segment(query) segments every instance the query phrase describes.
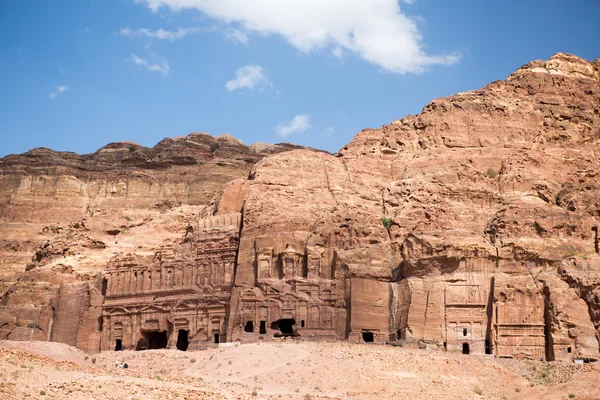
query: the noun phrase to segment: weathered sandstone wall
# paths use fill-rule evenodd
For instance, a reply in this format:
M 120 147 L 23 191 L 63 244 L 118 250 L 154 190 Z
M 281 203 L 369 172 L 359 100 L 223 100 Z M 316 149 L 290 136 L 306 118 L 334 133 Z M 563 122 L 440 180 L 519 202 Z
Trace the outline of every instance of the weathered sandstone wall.
M 256 341 L 274 336 L 301 337 L 306 340 L 401 341 L 467 353 L 488 353 L 496 356 L 559 360 L 600 358 L 600 262 L 599 247 L 600 61 L 591 62 L 561 52 L 549 60 L 529 62 L 505 79 L 481 89 L 431 101 L 418 116 L 409 116 L 378 129 L 363 130 L 336 155 L 303 149 L 245 146 L 228 137 L 216 140 L 201 134 L 164 141 L 151 150 L 112 144 L 91 156 L 63 155 L 48 168 L 37 151 L 0 160 L 0 219 L 7 227 L 0 248 L 4 271 L 12 268 L 12 280 L 3 284 L 0 336 L 18 339 L 33 335 L 17 321 L 37 324 L 40 336 L 75 344 L 88 351 L 155 347 L 200 348 L 224 340 Z M 53 270 L 69 278 L 69 283 L 59 283 L 44 275 Z M 61 313 L 64 304 L 73 304 L 73 317 L 65 319 Z

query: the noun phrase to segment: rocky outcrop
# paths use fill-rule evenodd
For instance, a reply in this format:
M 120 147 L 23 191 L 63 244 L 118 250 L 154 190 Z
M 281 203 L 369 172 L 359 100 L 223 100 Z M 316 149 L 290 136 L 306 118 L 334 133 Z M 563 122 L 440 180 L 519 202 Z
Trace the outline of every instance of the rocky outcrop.
M 198 213 L 220 213 L 239 208 L 244 196 L 244 183 L 253 165 L 267 155 L 303 147 L 289 144 L 247 146 L 230 135 L 215 137 L 202 133 L 193 133 L 185 137 L 165 139 L 150 149 L 131 142 L 111 143 L 92 154 L 82 155 L 37 148 L 21 155 L 11 155 L 0 159 L 0 293 L 2 306 L 0 312 L 0 337 L 18 340 L 25 339 L 53 340 L 71 344 L 90 352 L 99 351 L 102 328 L 102 306 L 104 302 L 100 275 L 113 258 L 133 253 L 146 257 L 164 246 L 180 241 L 182 233 Z
M 141 197 L 127 185 L 93 193 L 121 193 L 87 208 L 85 230 L 61 240 L 63 230 L 42 232 L 53 237 L 34 252 L 26 242 L 5 241 L 4 248 L 41 256 L 27 262 L 34 266 L 21 276 L 70 266 L 81 281 L 105 269 L 101 328 L 90 328 L 98 311 L 98 302 L 78 317 L 84 329 L 102 331 L 98 348 L 202 347 L 213 341 L 253 341 L 275 336 L 374 342 L 401 341 L 467 353 L 490 353 L 499 356 L 557 360 L 600 359 L 600 263 L 598 229 L 600 213 L 597 155 L 600 151 L 600 61 L 590 62 L 561 52 L 549 60 L 530 62 L 505 79 L 481 89 L 431 101 L 418 116 L 409 116 L 378 129 L 363 130 L 336 155 L 300 149 L 276 153 L 279 149 L 256 143 L 247 150 L 233 138 L 227 136 L 219 148 L 207 146 L 211 154 L 223 151 L 231 159 L 212 164 L 199 136 L 163 141 L 153 149 L 111 147 L 93 157 L 98 164 L 140 167 L 144 161 L 160 183 L 139 183 Z M 67 179 L 63 188 L 42 203 L 46 210 L 64 193 L 82 193 Z M 195 167 L 209 163 L 201 185 L 193 189 Z M 124 204 L 129 208 L 115 219 L 106 212 Z M 17 284 L 2 297 L 7 307 L 12 303 Z M 18 207 L 12 203 L 1 214 L 8 219 Z M 37 208 L 33 202 L 21 201 L 21 207 Z M 42 168 L 34 162 L 18 168 Z M 71 327 L 68 341 L 79 335 Z M 67 211 L 62 224 L 73 221 Z M 13 183 L 12 172 L 3 178 Z

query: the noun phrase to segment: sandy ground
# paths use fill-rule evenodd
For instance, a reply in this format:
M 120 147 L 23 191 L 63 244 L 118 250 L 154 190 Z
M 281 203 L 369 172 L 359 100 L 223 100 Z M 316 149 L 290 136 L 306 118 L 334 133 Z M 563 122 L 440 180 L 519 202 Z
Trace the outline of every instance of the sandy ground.
M 566 363 L 551 363 L 511 360 L 496 360 L 489 356 L 465 355 L 388 346 L 341 343 L 280 342 L 236 345 L 193 352 L 183 352 L 175 350 L 155 350 L 140 352 L 107 352 L 92 356 L 64 344 L 41 342 L 5 342 L 0 342 L 0 399 L 38 398 L 43 399 L 335 399 L 585 399 L 600 399 L 600 365 L 588 364 L 582 366 Z M 117 369 L 114 365 L 117 359 L 128 363 L 129 369 Z

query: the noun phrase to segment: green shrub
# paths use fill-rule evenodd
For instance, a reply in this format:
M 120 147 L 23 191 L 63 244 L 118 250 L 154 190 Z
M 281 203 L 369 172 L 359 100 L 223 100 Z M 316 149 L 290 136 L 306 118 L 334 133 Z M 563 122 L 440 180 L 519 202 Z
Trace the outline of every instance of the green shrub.
M 483 389 L 477 386 L 473 389 L 473 390 L 475 394 L 482 395 L 483 393 Z
M 96 361 L 96 357 L 93 357 L 91 360 L 92 363 L 95 364 L 97 360 Z
M 222 146 L 218 143 L 214 143 L 210 145 L 210 149 L 211 153 L 215 152 L 215 151 L 221 147 Z
M 575 394 L 571 393 L 569 393 L 568 396 L 568 398 L 575 398 Z
M 495 178 L 498 174 L 497 173 L 491 166 L 486 172 L 486 175 L 491 179 Z
M 38 325 L 35 323 L 28 323 L 27 326 L 29 328 L 38 328 Z
M 40 390 L 39 394 L 43 396 L 44 395 L 46 395 L 46 392 L 44 390 Z
M 392 224 L 392 218 L 383 217 L 379 220 L 381 220 L 382 224 L 389 233 L 390 229 L 390 228 Z

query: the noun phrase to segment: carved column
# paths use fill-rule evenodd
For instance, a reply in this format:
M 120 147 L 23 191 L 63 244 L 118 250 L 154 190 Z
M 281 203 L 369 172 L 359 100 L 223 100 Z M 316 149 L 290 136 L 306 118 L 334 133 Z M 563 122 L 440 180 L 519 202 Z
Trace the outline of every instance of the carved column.
M 183 286 L 183 267 L 181 266 L 179 266 L 175 269 L 174 274 L 174 286 L 177 287 Z
M 166 280 L 167 275 L 165 272 L 165 267 L 161 265 L 160 274 L 161 277 L 160 282 L 160 289 L 164 289 L 168 288 L 168 283 Z
M 224 284 L 225 280 L 225 262 L 221 261 L 219 262 L 218 263 L 218 272 L 219 282 L 220 284 Z
M 118 275 L 118 283 L 117 294 L 122 294 L 124 290 L 124 274 L 121 272 L 120 272 L 116 275 Z
M 229 284 L 232 282 L 232 263 L 228 261 L 226 263 L 225 261 L 225 266 L 224 283 L 228 285 Z
M 144 271 L 144 282 L 143 287 L 144 291 L 148 291 L 151 290 L 151 275 L 152 273 L 150 269 L 148 269 Z
M 113 295 L 112 294 L 113 286 L 113 282 L 114 278 L 112 273 L 111 272 L 108 276 L 107 281 L 107 292 L 106 290 L 107 296 Z
M 128 293 L 130 292 L 131 278 L 132 272 L 130 271 L 126 271 L 128 272 L 124 272 L 124 284 L 123 293 Z
M 198 285 L 197 281 L 198 275 L 198 268 L 197 264 L 195 264 L 191 266 L 192 273 L 191 284 L 196 286 Z

